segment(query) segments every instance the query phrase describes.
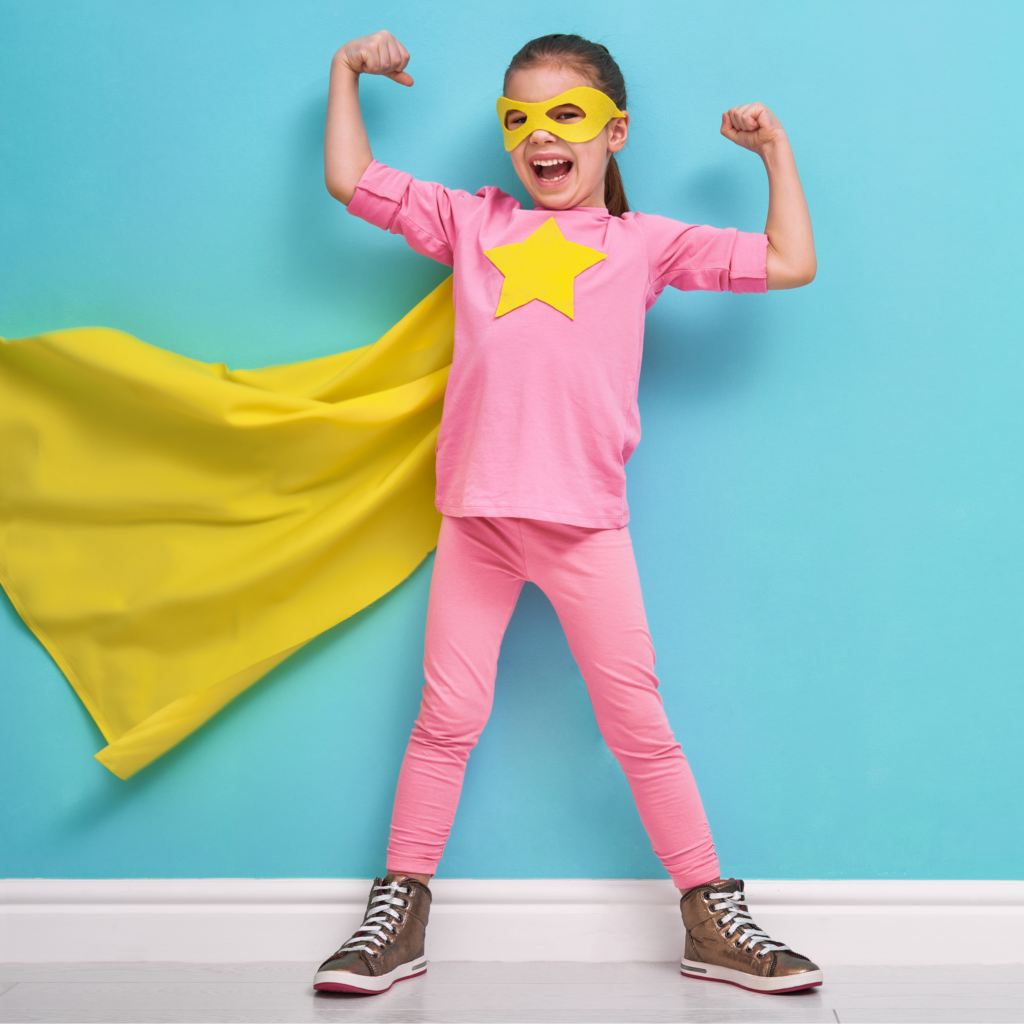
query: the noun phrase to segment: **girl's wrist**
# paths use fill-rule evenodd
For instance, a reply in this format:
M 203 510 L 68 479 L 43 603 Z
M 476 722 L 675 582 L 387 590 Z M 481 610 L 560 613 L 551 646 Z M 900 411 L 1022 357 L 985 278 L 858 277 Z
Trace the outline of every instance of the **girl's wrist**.
M 358 79 L 360 73 L 352 68 L 348 62 L 343 49 L 336 52 L 332 59 L 332 72 L 337 72 L 346 73 L 354 79 Z
M 770 172 L 778 166 L 780 162 L 792 157 L 792 151 L 787 137 L 783 131 L 778 137 L 767 143 L 762 147 L 759 154 L 765 164 L 766 169 Z

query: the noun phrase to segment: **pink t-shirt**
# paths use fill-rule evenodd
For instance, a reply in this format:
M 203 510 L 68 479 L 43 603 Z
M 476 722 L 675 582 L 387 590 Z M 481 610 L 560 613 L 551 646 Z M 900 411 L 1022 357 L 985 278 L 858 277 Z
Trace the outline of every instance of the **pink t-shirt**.
M 667 284 L 685 290 L 765 292 L 767 236 L 686 224 L 663 217 L 630 212 L 619 218 L 600 208 L 524 210 L 516 199 L 492 186 L 473 194 L 414 179 L 408 174 L 373 162 L 361 177 L 348 212 L 403 237 L 414 250 L 454 268 L 455 348 L 437 447 L 437 509 L 445 515 L 531 518 L 594 528 L 619 528 L 629 521 L 624 467 L 641 437 L 637 398 L 645 315 Z M 538 298 L 496 317 L 505 277 L 484 251 L 525 241 L 552 218 L 565 239 L 605 256 L 572 278 L 572 318 Z

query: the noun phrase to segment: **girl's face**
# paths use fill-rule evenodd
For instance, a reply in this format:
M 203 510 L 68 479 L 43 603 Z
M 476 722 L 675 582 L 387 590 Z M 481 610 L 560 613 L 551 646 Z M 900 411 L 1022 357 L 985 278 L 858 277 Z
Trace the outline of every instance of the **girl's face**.
M 569 209 L 577 206 L 604 207 L 604 181 L 609 156 L 623 148 L 627 139 L 629 114 L 620 118 L 613 118 L 596 137 L 586 142 L 570 143 L 544 129 L 538 129 L 520 143 L 510 154 L 515 171 L 538 207 L 553 209 Z M 542 64 L 514 72 L 509 78 L 505 93 L 507 99 L 526 103 L 542 102 L 577 86 L 594 86 L 592 82 L 572 69 L 554 64 Z M 578 122 L 585 116 L 579 107 L 569 104 L 555 107 L 547 114 L 552 120 L 569 124 Z M 513 128 L 524 122 L 524 114 L 513 109 L 506 114 L 506 127 Z

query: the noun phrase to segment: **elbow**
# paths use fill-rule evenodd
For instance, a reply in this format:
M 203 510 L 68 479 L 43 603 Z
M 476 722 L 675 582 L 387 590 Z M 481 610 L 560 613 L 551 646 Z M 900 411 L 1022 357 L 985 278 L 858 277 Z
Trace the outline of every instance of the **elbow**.
M 810 284 L 816 278 L 817 266 L 816 259 L 812 257 L 809 261 L 791 266 L 775 266 L 769 268 L 766 284 L 769 290 L 782 290 L 803 287 Z
M 325 183 L 328 193 L 334 198 L 346 206 L 350 203 L 354 195 L 354 189 L 325 175 Z
M 798 270 L 794 275 L 793 282 L 789 287 L 802 287 L 811 284 L 816 277 L 817 267 L 816 260 L 812 260 L 811 262 Z

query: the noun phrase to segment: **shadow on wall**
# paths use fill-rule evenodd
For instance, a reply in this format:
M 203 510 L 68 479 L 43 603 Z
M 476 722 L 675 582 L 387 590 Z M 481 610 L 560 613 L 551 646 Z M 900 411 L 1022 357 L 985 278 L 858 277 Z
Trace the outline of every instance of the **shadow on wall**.
M 321 634 L 242 693 L 199 729 L 139 773 L 124 781 L 105 770 L 94 774 L 103 782 L 81 794 L 81 799 L 65 809 L 61 822 L 62 834 L 68 839 L 91 836 L 135 805 L 158 800 L 160 792 L 181 772 L 189 774 L 223 744 L 225 739 L 246 726 L 241 723 L 260 715 L 260 705 L 266 703 L 268 689 L 287 691 L 302 685 L 303 676 L 314 674 L 318 660 L 330 657 L 377 607 L 388 600 L 387 595 L 358 614 Z M 244 772 L 222 772 L 217 779 L 218 788 L 229 790 L 247 784 Z M 66 698 L 80 707 L 91 731 L 95 733 L 97 751 L 106 743 L 69 686 Z M 389 818 L 388 807 L 381 805 L 378 831 L 386 832 Z M 380 765 L 383 776 L 397 781 L 397 765 Z
M 764 314 L 748 297 L 729 296 L 692 300 L 665 295 L 648 317 L 640 385 L 641 411 L 649 401 L 680 403 L 690 400 L 709 399 L 746 388 L 757 375 L 765 355 Z
M 367 312 L 377 332 L 357 343 L 370 343 L 387 330 L 449 274 L 450 270 L 413 252 L 402 241 L 348 215 L 345 207 L 327 193 L 323 173 L 323 130 L 327 101 L 317 98 L 296 115 L 289 147 L 290 161 L 286 193 L 280 208 L 285 221 L 278 229 L 285 248 L 279 265 L 283 285 L 295 294 L 296 300 L 329 307 L 343 324 L 372 297 L 373 309 Z M 368 122 L 387 121 L 388 107 L 372 90 L 364 90 L 363 102 Z
M 641 402 L 665 399 L 675 403 L 744 389 L 758 376 L 765 354 L 768 312 L 762 297 L 698 292 L 682 293 L 668 287 L 648 315 L 641 381 Z M 736 225 L 759 231 L 766 206 L 766 185 L 758 176 L 752 189 L 751 168 L 731 160 L 703 166 L 681 178 L 665 206 L 682 220 L 719 226 Z

